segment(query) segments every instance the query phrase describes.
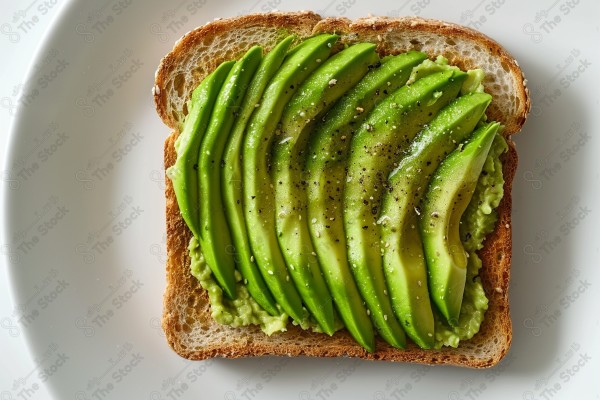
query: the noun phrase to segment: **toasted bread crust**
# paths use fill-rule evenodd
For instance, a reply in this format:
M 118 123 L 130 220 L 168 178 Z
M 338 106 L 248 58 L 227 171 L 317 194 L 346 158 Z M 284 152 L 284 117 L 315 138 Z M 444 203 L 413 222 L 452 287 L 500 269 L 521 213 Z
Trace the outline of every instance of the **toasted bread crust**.
M 163 122 L 172 129 L 178 129 L 184 114 L 181 110 L 174 114 L 169 98 L 176 97 L 173 93 L 182 91 L 185 98 L 209 72 L 224 61 L 237 58 L 251 46 L 257 44 L 269 49 L 285 35 L 294 34 L 300 39 L 319 33 L 330 32 L 340 34 L 339 46 L 360 41 L 377 43 L 380 55 L 396 54 L 408 50 L 419 50 L 446 57 L 452 65 L 456 65 L 464 70 L 481 67 L 485 57 L 497 62 L 510 78 L 512 98 L 501 103 L 496 95 L 488 110 L 488 116 L 504 125 L 504 134 L 508 136 L 518 132 L 525 121 L 531 107 L 529 94 L 523 74 L 515 59 L 496 42 L 485 35 L 470 28 L 437 20 L 414 17 L 395 18 L 383 17 L 362 18 L 352 21 L 346 18 L 323 18 L 312 12 L 285 13 L 253 14 L 235 18 L 218 20 L 187 33 L 176 43 L 172 51 L 163 58 L 156 72 L 153 94 L 156 109 Z M 219 46 L 219 39 L 228 44 L 227 50 L 216 54 L 196 65 L 189 65 L 190 54 Z M 249 41 L 234 41 L 232 37 L 242 36 L 250 30 L 257 27 L 265 31 L 276 30 L 279 34 L 266 37 L 254 37 Z M 487 78 L 484 85 L 487 92 L 495 95 L 503 89 L 494 79 L 496 74 L 486 71 Z M 477 58 L 458 50 L 460 43 L 472 43 L 477 53 Z M 185 83 L 178 82 L 184 77 L 176 70 L 182 65 L 194 70 Z M 441 41 L 447 44 L 440 48 Z M 515 103 L 509 106 L 508 101 Z
M 515 97 L 517 106 L 513 112 L 507 113 L 506 108 L 495 99 L 490 105 L 486 113 L 490 119 L 501 122 L 504 126 L 503 134 L 509 136 L 519 131 L 523 125 L 530 110 L 530 99 L 524 76 L 515 59 L 495 41 L 483 34 L 470 28 L 438 20 L 415 17 L 392 18 L 388 17 L 367 17 L 352 21 L 346 18 L 326 18 L 318 22 L 314 29 L 314 33 L 334 32 L 341 35 L 339 43 L 348 44 L 359 42 L 372 42 L 378 45 L 377 50 L 380 55 L 396 54 L 411 50 L 420 50 L 435 56 L 440 55 L 446 57 L 451 65 L 455 65 L 463 70 L 467 70 L 481 67 L 476 60 L 468 55 L 457 52 L 454 47 L 459 41 L 472 42 L 478 47 L 480 52 L 490 56 L 497 60 L 507 74 L 511 76 L 514 81 Z M 441 36 L 447 45 L 442 51 L 429 52 L 435 45 L 428 45 L 427 41 L 430 41 Z M 489 78 L 484 84 L 486 91 L 494 95 L 497 89 Z M 406 36 L 408 40 L 400 42 L 389 37 L 392 32 L 394 38 Z M 492 76 L 486 70 L 488 78 Z
M 187 33 L 177 41 L 172 51 L 165 56 L 161 61 L 155 75 L 155 85 L 152 90 L 156 109 L 163 122 L 172 129 L 178 129 L 181 121 L 176 117 L 182 117 L 183 114 L 174 115 L 169 106 L 169 90 L 164 90 L 170 85 L 176 85 L 174 74 L 179 66 L 184 65 L 189 56 L 201 48 L 209 48 L 228 35 L 232 37 L 243 36 L 246 30 L 258 27 L 266 31 L 270 30 L 281 31 L 281 33 L 274 36 L 275 41 L 237 41 L 229 39 L 227 51 L 221 52 L 208 59 L 202 59 L 202 65 L 193 66 L 198 69 L 193 77 L 192 82 L 186 82 L 185 86 L 194 89 L 205 76 L 223 62 L 228 60 L 235 59 L 254 45 L 262 45 L 265 49 L 269 49 L 275 45 L 277 41 L 289 34 L 295 34 L 300 39 L 311 35 L 313 27 L 322 18 L 313 12 L 298 12 L 296 13 L 278 13 L 256 14 L 247 15 L 235 18 L 216 20 Z
M 190 260 L 187 247 L 192 235 L 180 215 L 171 181 L 166 178 L 167 266 L 167 285 L 164 296 L 163 328 L 169 345 L 184 358 L 199 360 L 214 357 L 238 357 L 272 355 L 333 357 L 342 356 L 358 357 L 367 359 L 453 365 L 480 368 L 496 365 L 506 354 L 512 341 L 512 329 L 509 311 L 508 292 L 511 258 L 511 189 L 517 165 L 517 153 L 510 136 L 521 129 L 530 107 L 529 95 L 521 72 L 517 64 L 496 42 L 470 29 L 438 21 L 415 18 L 368 18 L 351 21 L 341 18 L 322 19 L 313 13 L 255 14 L 211 23 L 186 35 L 163 60 L 157 72 L 156 85 L 161 88 L 180 51 L 193 51 L 196 42 L 204 40 L 214 40 L 225 30 L 240 29 L 248 24 L 285 24 L 287 32 L 294 31 L 304 38 L 309 26 L 311 32 L 335 32 L 341 35 L 340 42 L 374 41 L 382 55 L 409 50 L 385 40 L 383 36 L 395 32 L 425 31 L 449 36 L 452 40 L 472 40 L 503 63 L 503 70 L 515 79 L 514 97 L 519 99 L 515 112 L 508 114 L 500 106 L 492 107 L 487 115 L 507 126 L 504 131 L 510 150 L 502 156 L 504 179 L 504 196 L 498 208 L 498 222 L 493 233 L 488 236 L 483 249 L 479 252 L 483 265 L 480 276 L 489 301 L 489 307 L 480 330 L 471 340 L 461 342 L 458 348 L 443 348 L 439 350 L 422 350 L 411 343 L 406 350 L 397 350 L 378 338 L 375 353 L 369 353 L 354 341 L 345 329 L 331 336 L 302 330 L 290 324 L 287 332 L 266 336 L 255 326 L 235 328 L 218 324 L 211 317 L 208 296 L 199 283 L 189 272 Z M 174 129 L 164 144 L 164 161 L 165 169 L 174 164 L 176 159 L 174 147 L 179 122 L 165 111 L 166 98 L 156 91 L 154 96 L 158 113 L 166 124 Z M 478 67 L 472 59 L 460 57 L 449 50 L 442 53 L 453 64 L 463 68 Z M 226 58 L 212 61 L 213 68 Z M 238 48 L 234 51 L 239 54 L 247 49 Z M 265 47 L 270 47 L 275 43 L 264 43 Z

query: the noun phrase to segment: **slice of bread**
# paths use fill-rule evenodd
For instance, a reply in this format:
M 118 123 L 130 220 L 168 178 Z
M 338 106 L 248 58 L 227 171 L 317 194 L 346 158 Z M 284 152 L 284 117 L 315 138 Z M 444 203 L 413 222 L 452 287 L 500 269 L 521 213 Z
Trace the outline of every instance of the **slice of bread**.
M 157 71 L 153 93 L 157 111 L 164 123 L 173 130 L 164 145 L 164 169 L 174 164 L 176 159 L 174 143 L 187 110 L 185 104 L 193 90 L 204 77 L 223 61 L 238 58 L 253 45 L 258 44 L 268 50 L 285 36 L 294 32 L 300 39 L 324 32 L 334 32 L 340 35 L 339 46 L 357 42 L 374 42 L 381 56 L 416 49 L 427 53 L 433 58 L 440 54 L 462 69 L 482 68 L 487 75 L 484 81 L 485 91 L 493 95 L 493 101 L 488 109 L 488 118 L 503 123 L 509 151 L 501 156 L 505 181 L 504 196 L 498 208 L 499 218 L 494 232 L 489 235 L 480 254 L 483 264 L 480 276 L 490 304 L 480 331 L 472 339 L 460 342 L 457 348 L 443 348 L 439 350 L 423 350 L 412 344 L 404 350 L 395 349 L 379 338 L 376 344 L 377 350 L 370 354 L 354 341 L 345 329 L 331 336 L 305 331 L 289 323 L 288 331 L 267 336 L 256 326 L 237 328 L 219 324 L 212 319 L 207 294 L 190 272 L 190 260 L 187 247 L 192 235 L 181 217 L 171 182 L 166 178 L 167 264 L 167 286 L 164 296 L 163 327 L 169 344 L 182 357 L 198 360 L 214 357 L 237 357 L 271 355 L 336 357 L 346 356 L 383 360 L 456 365 L 476 368 L 489 367 L 499 362 L 509 350 L 512 336 L 508 297 L 511 257 L 511 187 L 517 164 L 517 152 L 509 136 L 521 130 L 530 108 L 529 95 L 523 75 L 516 62 L 500 45 L 484 35 L 468 28 L 440 21 L 417 18 L 397 18 L 369 17 L 353 21 L 343 18 L 323 18 L 311 12 L 258 14 L 215 21 L 186 34 L 163 59 Z

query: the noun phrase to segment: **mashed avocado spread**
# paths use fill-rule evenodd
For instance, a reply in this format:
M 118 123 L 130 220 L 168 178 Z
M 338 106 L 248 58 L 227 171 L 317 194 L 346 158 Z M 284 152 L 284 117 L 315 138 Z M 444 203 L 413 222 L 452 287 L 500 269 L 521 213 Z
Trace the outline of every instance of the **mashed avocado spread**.
M 241 275 L 236 270 L 236 285 L 237 297 L 234 301 L 223 296 L 223 291 L 215 281 L 201 251 L 198 240 L 193 236 L 188 247 L 191 260 L 191 274 L 198 279 L 201 285 L 208 293 L 211 306 L 211 315 L 220 324 L 230 325 L 234 327 L 245 326 L 252 324 L 259 325 L 262 331 L 269 335 L 278 331 L 285 331 L 287 323 L 288 317 L 284 312 L 277 316 L 272 316 L 263 309 L 258 304 L 250 295 L 244 283 L 242 282 Z
M 507 144 L 501 135 L 497 135 L 493 143 L 476 186 L 473 197 L 461 219 L 460 234 L 464 247 L 468 254 L 467 276 L 458 326 L 452 327 L 446 323 L 441 315 L 434 308 L 435 326 L 435 347 L 449 346 L 456 347 L 460 340 L 469 339 L 478 332 L 488 306 L 488 302 L 479 277 L 479 273 L 482 263 L 476 252 L 482 248 L 486 235 L 493 231 L 497 218 L 496 210 L 502 198 L 504 181 L 499 156 L 507 150 Z M 191 273 L 208 293 L 210 301 L 212 317 L 218 322 L 236 327 L 256 324 L 267 334 L 286 330 L 288 315 L 282 311 L 279 315 L 273 316 L 264 310 L 250 295 L 239 272 L 236 270 L 236 285 L 237 299 L 231 300 L 223 295 L 223 291 L 216 282 L 204 258 L 198 240 L 193 236 L 188 247 L 191 260 Z M 439 57 L 434 61 L 427 60 L 413 69 L 409 82 L 414 82 L 417 78 L 448 69 L 458 69 L 449 65 L 445 58 Z M 481 70 L 467 71 L 468 77 L 462 87 L 461 94 L 476 92 L 483 92 L 482 80 L 484 76 Z M 304 329 L 311 328 L 315 331 L 319 331 L 318 325 L 311 317 L 298 323 Z M 338 318 L 336 329 L 344 327 Z

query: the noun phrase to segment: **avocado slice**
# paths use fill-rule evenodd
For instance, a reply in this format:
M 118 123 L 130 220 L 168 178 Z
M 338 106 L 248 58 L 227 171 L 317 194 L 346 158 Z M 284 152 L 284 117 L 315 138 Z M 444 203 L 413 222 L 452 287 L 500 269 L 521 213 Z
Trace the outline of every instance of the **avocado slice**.
M 456 326 L 459 318 L 466 278 L 467 254 L 460 239 L 459 228 L 461 218 L 471 199 L 483 166 L 493 141 L 500 127 L 500 123 L 491 123 L 483 126 L 474 132 L 472 136 L 449 155 L 441 164 L 434 174 L 423 202 L 423 210 L 420 220 L 420 226 L 428 272 L 431 297 L 444 317 L 451 326 Z
M 402 87 L 376 107 L 352 139 L 346 182 L 344 189 L 344 223 L 348 246 L 348 259 L 357 284 L 371 314 L 372 321 L 382 337 L 393 346 L 402 347 L 406 344 L 404 333 L 394 314 L 388 294 L 384 277 L 379 230 L 377 223 L 379 214 L 381 197 L 387 188 L 387 178 L 400 154 L 420 130 L 433 119 L 435 115 L 457 95 L 466 77 L 466 73 L 450 70 L 433 74 L 420 79 L 411 85 Z
M 270 158 L 271 144 L 279 132 L 277 128 L 285 106 L 296 91 L 299 85 L 325 60 L 329 57 L 333 43 L 338 39 L 337 35 L 322 34 L 303 41 L 284 61 L 281 67 L 273 77 L 264 92 L 259 105 L 251 117 L 246 132 L 243 168 L 244 211 L 252 251 L 262 274 L 274 297 L 284 310 L 298 323 L 304 326 L 307 315 L 300 296 L 289 276 L 283 256 L 279 247 L 275 224 L 275 207 L 273 183 L 270 176 Z
M 380 220 L 384 270 L 393 308 L 405 331 L 412 340 L 422 348 L 432 348 L 434 344 L 434 319 L 427 286 L 427 271 L 423 255 L 421 238 L 418 229 L 418 216 L 420 203 L 432 173 L 446 156 L 475 129 L 491 100 L 491 96 L 484 93 L 475 93 L 460 97 L 444 108 L 426 128 L 418 134 L 401 160 L 397 168 L 390 174 L 388 189 L 383 197 Z
M 342 196 L 346 175 L 346 163 L 352 136 L 375 105 L 397 89 L 405 84 L 413 67 L 427 58 L 426 54 L 419 52 L 409 52 L 383 59 L 381 64 L 370 71 L 331 108 L 311 135 L 306 162 L 305 175 L 308 204 L 306 220 L 308 224 L 313 244 L 328 286 L 344 324 L 356 341 L 369 351 L 374 351 L 375 347 L 373 327 L 349 267 L 347 257 L 346 239 L 343 223 L 343 207 Z
M 307 211 L 306 182 L 303 175 L 308 139 L 315 121 L 331 107 L 333 103 L 358 82 L 379 59 L 373 44 L 361 43 L 349 47 L 332 56 L 304 81 L 285 108 L 281 121 L 281 132 L 273 146 L 272 157 L 272 177 L 275 188 L 276 229 L 280 246 L 290 274 L 305 304 L 324 332 L 332 336 L 335 330 L 333 303 L 313 248 L 307 222 Z
M 258 47 L 253 47 L 232 67 L 215 102 L 209 125 L 199 150 L 198 163 L 200 201 L 201 247 L 206 261 L 213 272 L 217 280 L 223 287 L 228 297 L 235 298 L 235 266 L 233 245 L 223 206 L 220 183 L 223 166 L 223 151 L 233 123 L 235 113 L 241 103 L 247 86 L 259 65 L 262 58 L 262 50 Z
M 237 265 L 244 279 L 250 295 L 271 315 L 278 315 L 280 311 L 255 262 L 250 246 L 243 210 L 242 169 L 242 147 L 245 136 L 246 126 L 268 83 L 282 64 L 288 49 L 295 37 L 289 36 L 280 42 L 264 57 L 247 89 L 246 94 L 242 103 L 234 115 L 235 121 L 223 154 L 224 166 L 221 176 L 221 187 L 224 207 L 235 251 Z
M 177 156 L 176 163 L 167 170 L 167 176 L 171 179 L 178 204 L 182 217 L 195 237 L 200 240 L 199 199 L 197 166 L 199 149 L 209 123 L 215 101 L 224 81 L 235 62 L 229 61 L 222 64 L 204 79 L 193 92 L 191 99 L 188 105 L 189 111 L 186 117 L 180 134 L 174 143 Z

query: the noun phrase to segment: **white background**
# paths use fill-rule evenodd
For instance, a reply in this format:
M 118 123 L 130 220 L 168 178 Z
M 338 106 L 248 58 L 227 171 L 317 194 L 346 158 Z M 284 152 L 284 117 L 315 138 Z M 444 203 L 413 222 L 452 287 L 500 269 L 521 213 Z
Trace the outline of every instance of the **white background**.
M 600 242 L 598 213 L 600 104 L 599 3 L 591 1 L 549 0 L 531 2 L 500 0 L 362 2 L 334 0 L 330 2 L 303 1 L 300 7 L 353 18 L 366 15 L 419 15 L 472 25 L 502 43 L 520 63 L 528 79 L 534 106 L 524 130 L 516 137 L 520 158 L 513 194 L 514 239 L 511 296 L 514 337 L 511 351 L 501 366 L 484 371 L 357 361 L 300 359 L 220 360 L 189 363 L 170 352 L 158 327 L 164 279 L 163 207 L 161 173 L 162 141 L 168 133 L 154 113 L 149 91 L 158 60 L 184 32 L 214 18 L 275 9 L 295 9 L 291 2 L 276 1 L 239 2 L 182 0 L 169 6 L 158 1 L 114 0 L 66 5 L 65 0 L 12 2 L 1 0 L 0 5 L 0 141 L 3 156 L 7 149 L 9 126 L 17 113 L 21 118 L 11 157 L 2 156 L 2 189 L 11 198 L 10 227 L 0 243 L 3 267 L 0 283 L 0 400 L 51 398 L 79 399 L 114 398 L 164 399 L 183 398 L 223 398 L 227 400 L 282 397 L 304 399 L 355 398 L 378 399 L 419 398 L 469 399 L 482 398 L 556 399 L 561 398 L 600 398 L 597 376 L 600 371 L 598 261 Z M 106 251 L 94 255 L 86 236 L 137 208 L 144 211 Z M 104 178 L 92 174 L 107 143 L 120 147 L 139 134 L 143 137 Z M 68 211 L 34 247 L 13 240 L 20 228 L 62 211 Z M 26 86 L 25 74 L 47 31 L 63 27 L 64 40 L 53 35 L 38 59 L 33 82 Z M 96 94 L 112 86 L 115 94 L 93 109 L 87 108 Z M 39 142 L 53 151 L 47 156 L 22 156 Z M 11 162 L 21 160 L 30 168 L 34 159 L 41 165 L 30 177 Z M 119 308 L 111 301 L 137 285 L 140 289 Z M 130 67 L 133 75 L 119 86 L 112 81 Z M 109 311 L 115 313 L 105 323 L 86 321 Z M 107 297 L 113 307 L 92 308 Z M 52 22 L 65 6 L 64 18 Z M 104 395 L 96 389 L 109 386 Z M 114 375 L 121 368 L 128 374 Z

